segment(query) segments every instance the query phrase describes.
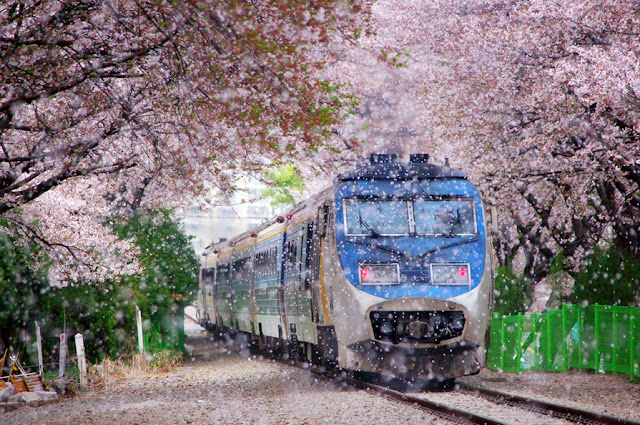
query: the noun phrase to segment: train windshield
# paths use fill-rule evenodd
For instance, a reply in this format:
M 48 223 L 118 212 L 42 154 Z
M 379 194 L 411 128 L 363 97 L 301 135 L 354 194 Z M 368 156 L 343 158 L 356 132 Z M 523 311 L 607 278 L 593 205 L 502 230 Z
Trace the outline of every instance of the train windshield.
M 432 199 L 399 200 L 371 199 L 344 199 L 345 228 L 347 236 L 399 236 L 413 234 L 431 236 L 455 237 L 476 234 L 475 210 L 473 200 L 465 198 L 441 199 Z
M 417 200 L 413 202 L 413 208 L 415 219 L 415 232 L 420 235 L 447 236 L 456 236 L 471 235 L 476 233 L 476 226 L 473 202 L 471 199 L 449 199 L 445 200 Z
M 345 219 L 347 235 L 354 236 L 380 236 L 403 235 L 409 234 L 409 221 L 408 206 L 407 201 L 383 200 L 345 199 Z

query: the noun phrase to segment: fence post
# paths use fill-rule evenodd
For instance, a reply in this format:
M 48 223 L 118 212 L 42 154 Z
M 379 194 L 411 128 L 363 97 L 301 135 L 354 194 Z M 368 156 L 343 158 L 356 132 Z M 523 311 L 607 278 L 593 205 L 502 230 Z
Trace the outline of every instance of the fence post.
M 517 318 L 517 324 L 518 328 L 517 331 L 517 358 L 516 356 L 517 364 L 517 371 L 521 373 L 522 353 L 522 320 L 523 316 L 521 312 L 519 312 Z
M 143 329 L 142 325 L 141 312 L 139 308 L 136 303 L 135 307 L 136 309 L 137 334 L 138 336 L 138 346 L 140 354 L 144 353 L 144 348 Z
M 35 325 L 36 329 L 36 340 L 38 356 L 39 374 L 41 376 L 43 376 L 43 360 L 42 343 L 41 330 L 39 325 L 36 321 Z
M 600 325 L 599 320 L 599 306 L 597 303 L 593 305 L 594 311 L 594 338 L 595 342 L 594 353 L 594 359 L 595 361 L 594 368 L 597 374 L 600 372 L 600 357 L 599 341 L 600 343 L 599 328 Z
M 76 353 L 78 358 L 78 365 L 80 381 L 80 385 L 83 387 L 87 385 L 87 367 L 86 363 L 84 343 L 82 334 L 78 333 L 75 336 Z
M 504 324 L 504 317 L 505 316 L 501 315 L 500 320 L 501 337 L 500 339 L 501 343 L 500 354 L 500 367 L 501 371 L 504 371 L 504 360 L 506 348 L 505 345 L 504 337 L 505 333 Z
M 612 345 L 612 358 L 613 364 L 610 371 L 613 372 L 618 372 L 617 368 L 618 364 L 618 358 L 617 360 L 618 350 L 618 345 L 617 338 L 618 340 L 617 323 L 618 309 L 615 307 L 610 307 L 612 314 L 612 336 L 613 340 Z
M 579 322 L 578 333 L 578 351 L 579 371 L 582 372 L 583 368 L 583 335 L 584 317 L 585 309 L 582 307 L 580 307 L 579 315 L 579 319 L 578 324 Z
M 630 343 L 629 348 L 630 346 L 629 367 L 629 374 L 632 381 L 635 379 L 635 354 L 636 350 L 635 343 L 636 321 L 637 313 L 636 309 L 633 309 L 630 318 Z
M 59 377 L 61 380 L 64 388 L 64 382 L 66 373 L 67 351 L 67 346 L 66 335 L 67 334 L 63 333 L 59 335 L 60 342 L 59 359 Z
M 552 363 L 552 359 L 551 355 L 552 351 L 551 336 L 551 318 L 550 311 L 552 310 L 547 310 L 546 315 L 546 323 L 547 345 L 547 353 L 546 370 L 551 370 Z
M 568 368 L 568 362 L 569 364 L 568 353 L 567 340 L 568 336 L 567 323 L 567 304 L 563 302 L 562 307 L 562 328 L 563 340 L 562 344 L 563 360 L 563 371 L 567 372 Z
M 532 366 L 532 370 L 534 371 L 538 371 L 538 353 L 539 347 L 538 324 L 538 314 L 534 312 L 532 314 L 533 324 L 533 328 L 532 333 L 533 331 L 535 341 L 534 342 L 534 361 Z

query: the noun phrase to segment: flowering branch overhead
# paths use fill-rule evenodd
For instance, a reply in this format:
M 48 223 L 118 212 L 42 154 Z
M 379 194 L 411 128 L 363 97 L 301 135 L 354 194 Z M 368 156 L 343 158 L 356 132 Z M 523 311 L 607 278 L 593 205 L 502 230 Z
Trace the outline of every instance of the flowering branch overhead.
M 77 184 L 82 178 L 91 181 L 92 204 L 100 207 L 96 219 L 114 208 L 149 206 L 172 206 L 213 186 L 227 192 L 231 186 L 231 173 L 261 169 L 268 163 L 283 157 L 294 158 L 321 146 L 330 135 L 330 125 L 343 117 L 353 101 L 338 87 L 329 86 L 320 77 L 326 46 L 342 37 L 355 39 L 357 29 L 366 29 L 366 2 L 333 0 L 280 2 L 275 0 L 186 2 L 139 0 L 71 0 L 15 1 L 0 6 L 0 203 L 0 215 L 11 214 L 18 206 L 41 217 L 45 193 L 55 200 L 58 187 Z

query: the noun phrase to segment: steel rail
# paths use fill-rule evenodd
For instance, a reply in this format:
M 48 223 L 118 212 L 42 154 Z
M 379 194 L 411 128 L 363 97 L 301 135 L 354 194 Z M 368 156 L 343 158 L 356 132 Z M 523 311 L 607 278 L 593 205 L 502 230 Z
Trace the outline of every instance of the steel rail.
M 304 369 L 309 371 L 326 379 L 336 382 L 343 382 L 354 387 L 376 394 L 388 397 L 393 400 L 420 408 L 432 415 L 454 423 L 464 424 L 487 425 L 510 425 L 506 422 L 503 422 L 464 410 L 432 401 L 409 395 L 408 394 L 385 387 L 353 378 L 349 373 L 341 369 L 331 368 L 327 368 L 304 361 L 300 361 L 281 357 L 265 351 L 257 350 L 265 357 L 287 365 Z
M 472 385 L 461 383 L 457 383 L 459 390 L 470 392 L 474 392 L 485 398 L 498 403 L 505 403 L 517 407 L 570 421 L 592 425 L 640 425 L 640 423 L 626 419 L 602 414 L 590 411 L 557 404 L 527 397 L 519 396 Z
M 301 367 L 330 380 L 341 382 L 372 393 L 386 396 L 390 398 L 422 409 L 435 416 L 452 422 L 464 424 L 491 425 L 509 425 L 504 422 L 497 421 L 471 412 L 459 409 L 439 403 L 412 396 L 405 393 L 382 386 L 362 381 L 351 377 L 339 370 L 333 369 L 327 369 L 313 365 L 297 362 L 290 360 L 286 360 L 283 362 L 297 367 Z
M 349 377 L 345 377 L 344 381 L 353 386 L 378 394 L 382 394 L 403 402 L 417 406 L 438 417 L 460 423 L 465 423 L 483 425 L 508 425 L 504 422 L 497 421 L 468 411 L 459 409 L 439 403 L 419 398 L 385 387 L 365 382 Z
M 263 350 L 259 350 L 264 357 L 286 364 L 308 370 L 318 375 L 331 380 L 341 382 L 374 393 L 383 395 L 401 402 L 416 406 L 425 410 L 431 414 L 446 420 L 459 423 L 487 425 L 508 425 L 508 424 L 467 411 L 410 395 L 386 387 L 363 381 L 354 378 L 344 371 L 338 369 L 321 367 L 305 361 L 298 361 L 278 356 Z M 538 400 L 462 383 L 456 383 L 457 391 L 474 393 L 495 403 L 502 404 L 573 422 L 595 425 L 640 425 L 640 423 L 629 420 Z

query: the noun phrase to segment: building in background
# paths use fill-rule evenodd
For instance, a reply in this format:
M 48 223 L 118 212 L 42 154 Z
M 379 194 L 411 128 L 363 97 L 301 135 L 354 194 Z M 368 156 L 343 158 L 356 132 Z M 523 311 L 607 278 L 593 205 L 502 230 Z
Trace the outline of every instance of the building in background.
M 246 178 L 237 184 L 241 189 L 237 191 L 223 204 L 214 205 L 209 211 L 202 211 L 197 207 L 191 207 L 178 212 L 178 216 L 182 218 L 187 234 L 194 236 L 192 243 L 198 255 L 202 254 L 207 246 L 229 238 L 259 225 L 268 219 L 273 217 L 279 213 L 281 209 L 271 206 L 270 199 L 263 199 L 262 193 L 266 186 L 255 178 Z

